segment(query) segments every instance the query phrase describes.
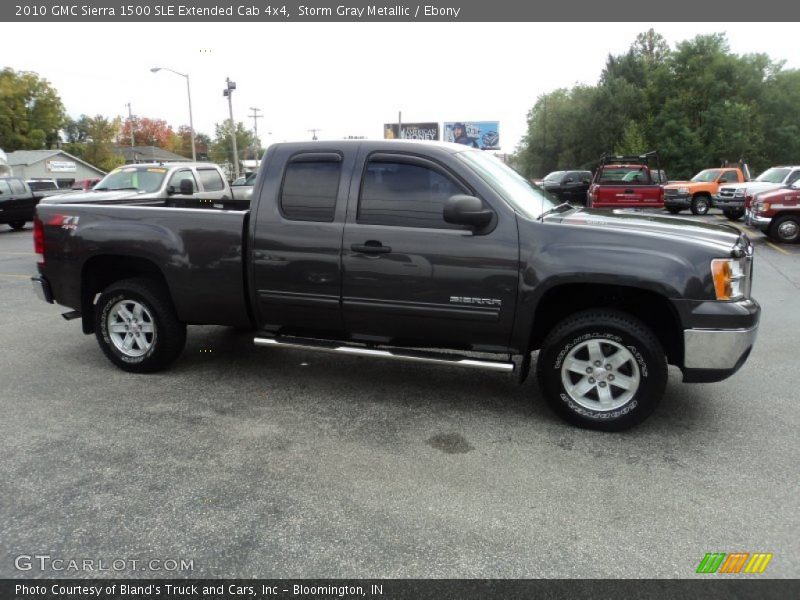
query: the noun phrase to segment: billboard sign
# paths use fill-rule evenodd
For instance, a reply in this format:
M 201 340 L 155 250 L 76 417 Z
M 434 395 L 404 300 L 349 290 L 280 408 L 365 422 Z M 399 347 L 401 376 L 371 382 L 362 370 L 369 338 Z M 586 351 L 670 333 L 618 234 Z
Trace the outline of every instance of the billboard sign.
M 394 123 L 384 124 L 384 139 L 408 139 L 417 140 L 436 141 L 440 140 L 439 124 L 435 122 L 426 122 L 422 123 L 402 123 L 402 130 L 400 135 L 398 135 L 398 124 Z
M 443 141 L 458 143 L 485 150 L 497 150 L 500 148 L 499 131 L 499 121 L 461 121 L 457 122 L 444 122 Z

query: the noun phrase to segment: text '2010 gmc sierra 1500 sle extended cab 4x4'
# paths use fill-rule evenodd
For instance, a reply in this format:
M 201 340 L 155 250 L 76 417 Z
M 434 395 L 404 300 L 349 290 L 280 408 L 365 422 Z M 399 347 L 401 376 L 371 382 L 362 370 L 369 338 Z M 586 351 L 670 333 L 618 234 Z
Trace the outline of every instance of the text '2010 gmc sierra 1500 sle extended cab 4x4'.
M 492 156 L 460 145 L 406 141 L 317 142 L 273 144 L 262 163 L 248 211 L 171 207 L 161 200 L 148 205 L 40 205 L 33 238 L 40 260 L 34 286 L 40 298 L 74 309 L 66 317 L 81 317 L 84 333 L 94 333 L 105 355 L 121 369 L 140 373 L 164 368 L 180 355 L 189 324 L 212 324 L 254 328 L 256 345 L 271 348 L 286 347 L 519 373 L 520 381 L 528 374 L 532 352 L 538 350 L 537 371 L 543 396 L 557 413 L 576 425 L 609 430 L 625 429 L 641 421 L 656 408 L 667 382 L 667 363 L 679 366 L 686 382 L 717 382 L 739 370 L 754 344 L 760 309 L 750 293 L 753 247 L 746 236 L 729 226 L 700 224 L 685 219 L 582 209 L 556 202 Z

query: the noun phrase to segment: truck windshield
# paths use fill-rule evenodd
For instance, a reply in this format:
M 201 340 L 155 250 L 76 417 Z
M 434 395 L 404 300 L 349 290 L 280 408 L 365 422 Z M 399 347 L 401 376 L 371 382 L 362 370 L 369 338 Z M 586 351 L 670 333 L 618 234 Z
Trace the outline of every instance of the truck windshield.
M 707 169 L 700 172 L 691 179 L 692 182 L 712 182 L 716 180 L 721 172 L 721 170 L 717 169 Z
M 467 151 L 456 154 L 457 158 L 470 165 L 487 184 L 491 187 L 513 208 L 522 214 L 532 219 L 537 219 L 545 212 L 561 203 L 542 189 L 533 187 L 527 180 L 493 156 L 487 155 L 480 151 Z
M 131 166 L 118 168 L 107 175 L 94 189 L 100 191 L 109 190 L 134 190 L 146 192 L 154 192 L 159 190 L 167 172 L 167 168 L 155 167 L 145 167 Z
M 548 182 L 559 182 L 562 176 L 564 175 L 565 171 L 556 171 L 550 173 L 545 177 L 543 181 Z
M 769 168 L 757 177 L 755 181 L 761 182 L 778 183 L 782 183 L 785 178 L 788 174 L 790 170 L 789 168 Z

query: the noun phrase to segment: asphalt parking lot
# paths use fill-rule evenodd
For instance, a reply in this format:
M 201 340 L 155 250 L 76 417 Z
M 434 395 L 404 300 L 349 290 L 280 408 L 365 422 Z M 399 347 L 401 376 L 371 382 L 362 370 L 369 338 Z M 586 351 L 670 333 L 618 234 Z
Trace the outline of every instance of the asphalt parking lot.
M 215 327 L 191 328 L 185 353 L 169 372 L 146 376 L 123 373 L 104 358 L 93 337 L 81 335 L 79 322 L 62 320 L 63 309 L 36 300 L 27 279 L 35 270 L 30 225 L 19 233 L 0 225 L 0 563 L 0 577 L 110 576 L 277 577 L 506 577 L 691 577 L 706 552 L 770 552 L 774 555 L 764 577 L 800 577 L 799 406 L 796 381 L 800 286 L 800 246 L 775 246 L 753 230 L 756 247 L 754 294 L 764 308 L 758 342 L 746 366 L 731 379 L 717 384 L 683 385 L 673 369 L 663 404 L 647 422 L 623 435 L 573 429 L 552 415 L 541 399 L 534 377 L 521 386 L 506 375 L 253 347 L 250 335 Z M 128 561 L 121 572 L 81 572 L 15 568 L 19 555 L 44 555 L 65 560 Z M 168 572 L 129 567 L 131 560 L 193 560 L 193 570 Z M 713 213 L 702 220 L 723 221 Z

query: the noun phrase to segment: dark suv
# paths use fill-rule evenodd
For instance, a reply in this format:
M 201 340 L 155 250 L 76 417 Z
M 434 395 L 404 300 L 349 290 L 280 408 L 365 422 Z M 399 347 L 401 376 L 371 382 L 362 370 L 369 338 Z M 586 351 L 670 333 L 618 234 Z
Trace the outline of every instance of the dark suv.
M 567 171 L 556 171 L 549 174 L 545 177 L 541 185 L 545 190 L 551 193 L 561 200 L 567 202 L 577 202 L 583 205 L 586 205 L 586 196 L 592 177 L 591 171 L 569 170 Z
M 0 223 L 8 224 L 13 230 L 20 230 L 24 228 L 26 222 L 33 220 L 35 207 L 39 199 L 35 197 L 27 183 L 22 179 L 15 177 L 0 177 Z

